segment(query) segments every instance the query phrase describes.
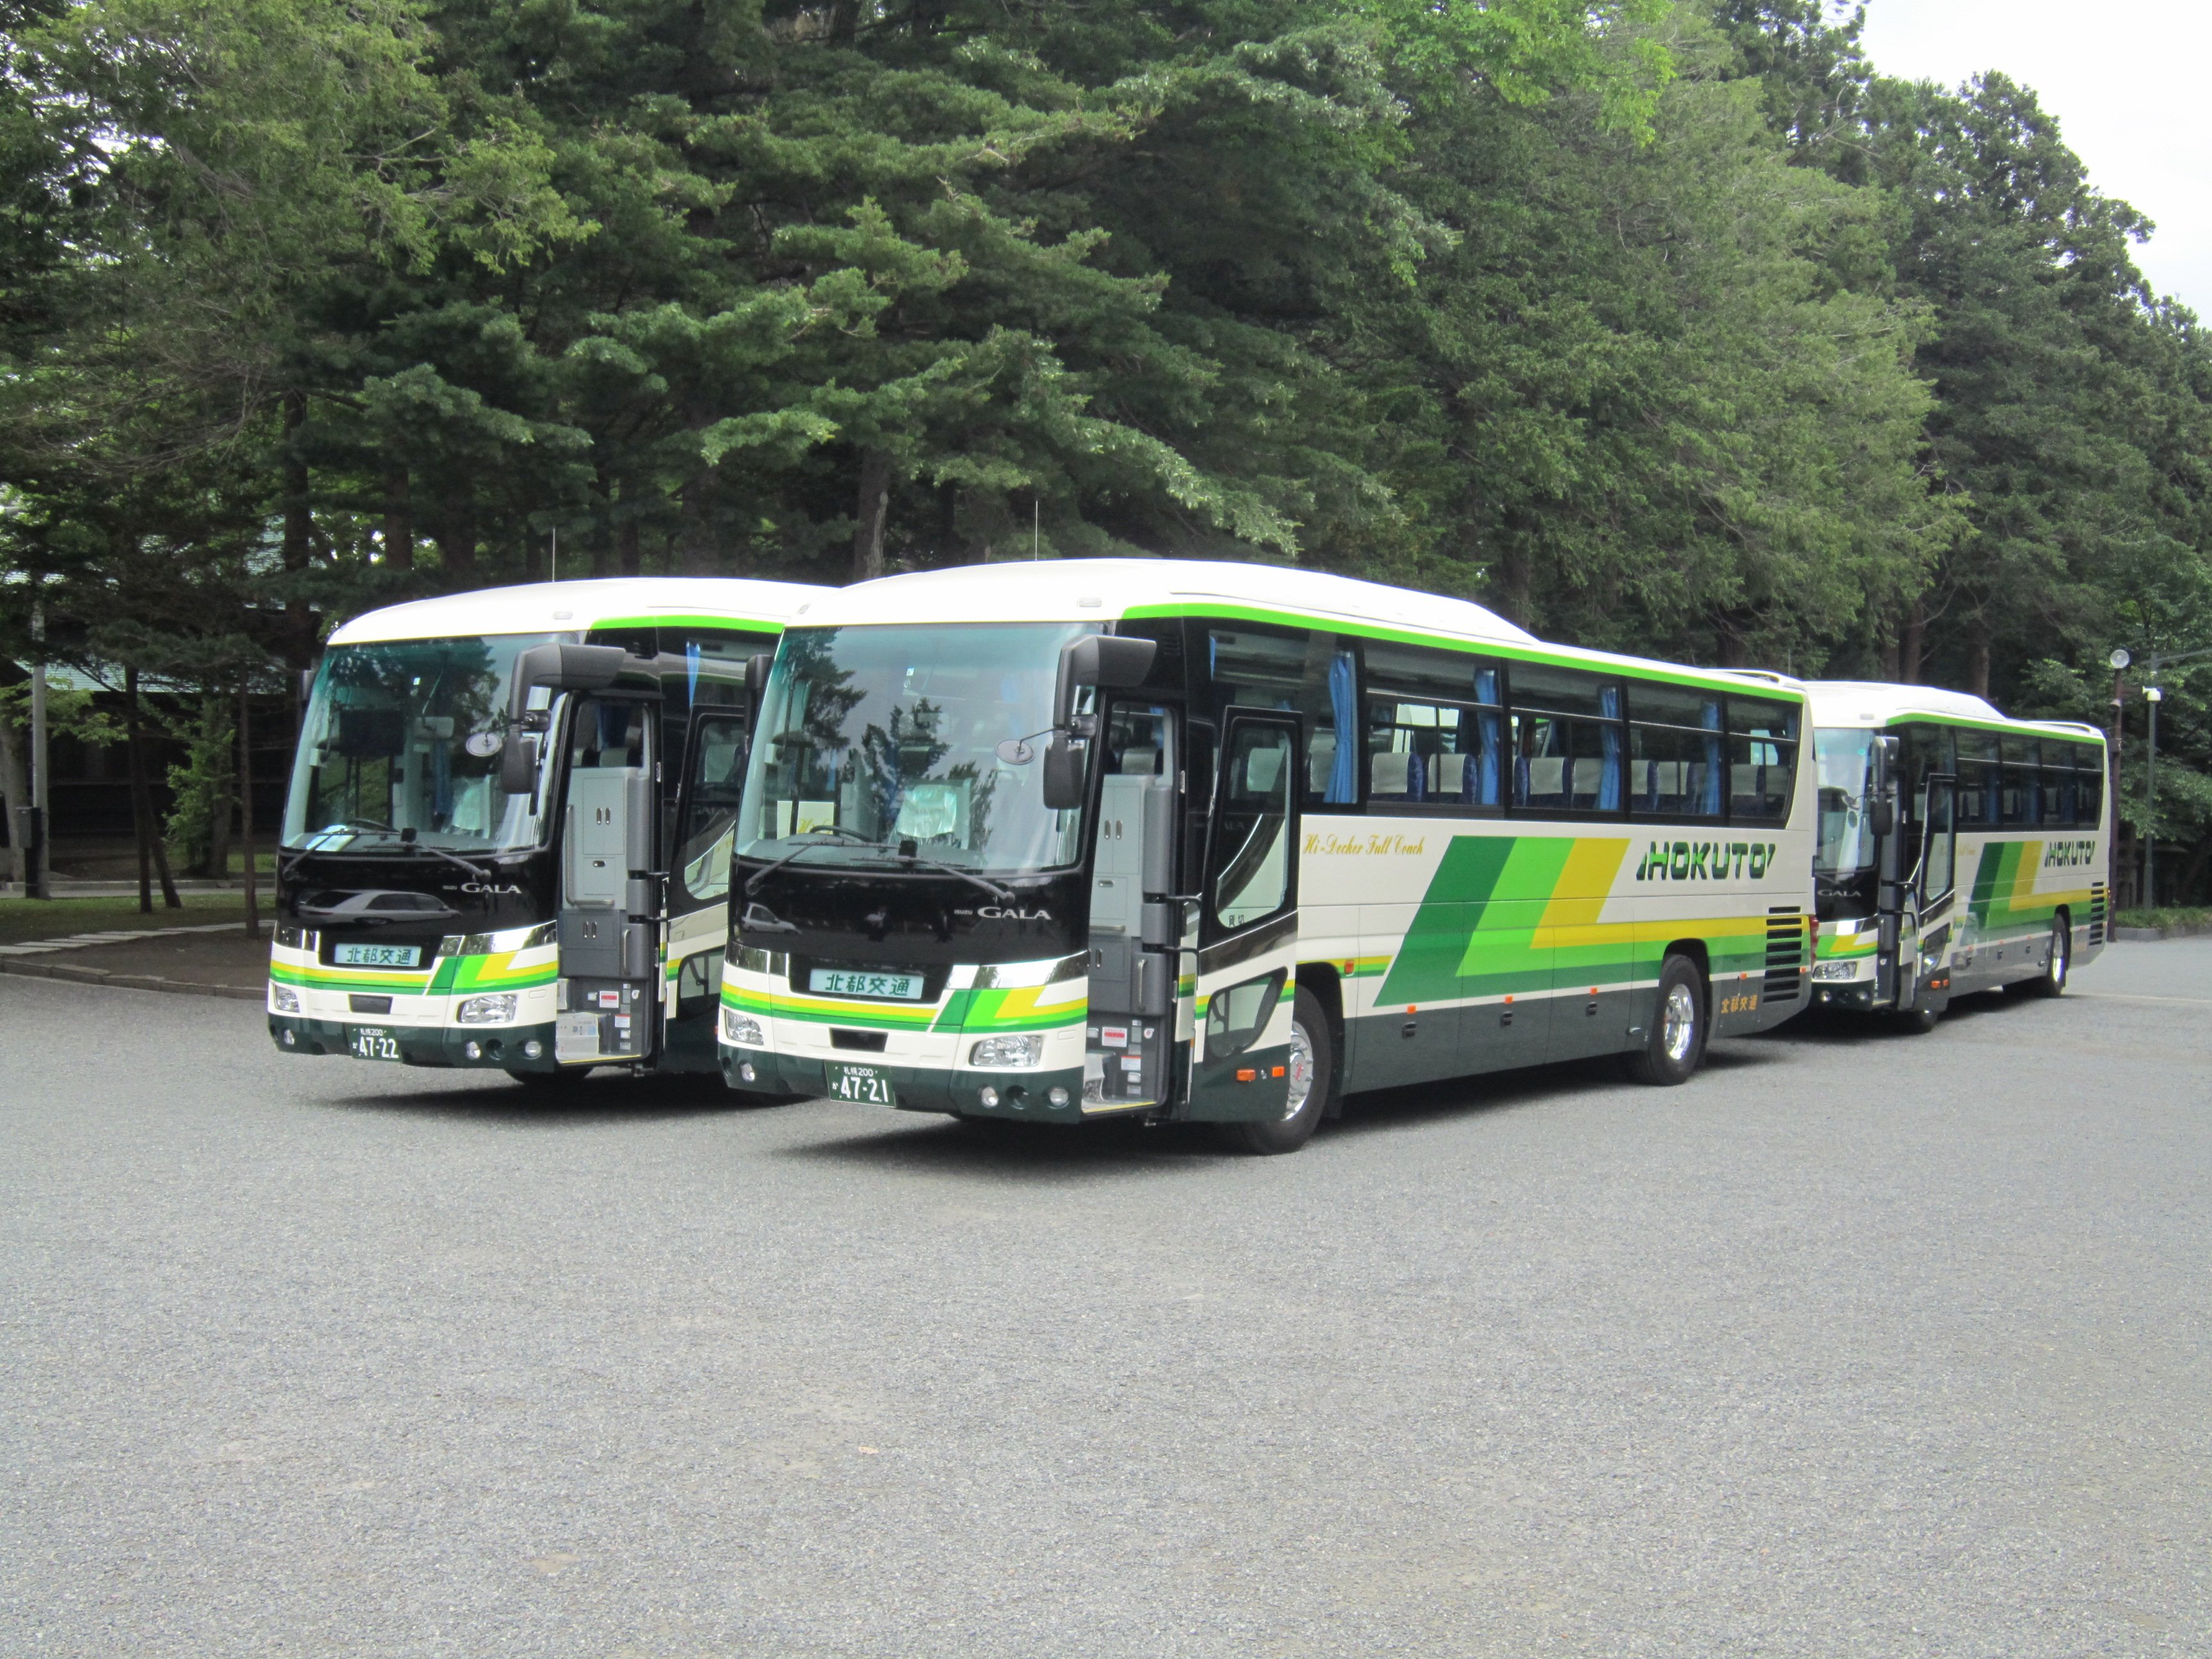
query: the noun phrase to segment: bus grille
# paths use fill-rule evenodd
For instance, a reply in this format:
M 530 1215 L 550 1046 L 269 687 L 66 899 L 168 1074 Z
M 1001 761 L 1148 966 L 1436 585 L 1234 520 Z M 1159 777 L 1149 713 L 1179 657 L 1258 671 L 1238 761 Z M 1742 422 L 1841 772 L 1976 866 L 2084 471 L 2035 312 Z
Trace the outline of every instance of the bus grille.
M 1802 995 L 1808 927 L 1803 914 L 1792 908 L 1770 909 L 1766 936 L 1765 970 L 1762 990 L 1762 1001 L 1768 1003 L 1793 1001 Z
M 2093 883 L 2088 921 L 2088 944 L 2093 948 L 2105 945 L 2107 923 L 2108 890 L 2104 883 Z

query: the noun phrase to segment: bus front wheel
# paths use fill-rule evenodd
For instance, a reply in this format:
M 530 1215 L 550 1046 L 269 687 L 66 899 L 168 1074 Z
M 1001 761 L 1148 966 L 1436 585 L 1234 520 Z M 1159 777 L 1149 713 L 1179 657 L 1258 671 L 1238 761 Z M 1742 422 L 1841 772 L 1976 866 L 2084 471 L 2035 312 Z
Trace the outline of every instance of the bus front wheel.
M 1635 1080 L 1657 1085 L 1675 1085 L 1687 1081 L 1701 1063 L 1707 1039 L 1707 997 L 1704 974 L 1692 958 L 1677 953 L 1664 959 L 1651 1024 L 1643 1047 L 1626 1055 L 1628 1074 Z
M 1223 1139 L 1238 1150 L 1261 1155 L 1288 1153 L 1300 1149 L 1310 1138 L 1326 1112 L 1335 1075 L 1333 1036 L 1324 1006 L 1310 989 L 1300 987 L 1295 998 L 1285 1115 L 1271 1121 L 1230 1123 L 1219 1126 Z
M 2065 916 L 2062 915 L 2053 920 L 2045 971 L 2029 985 L 2033 994 L 2047 997 L 2056 997 L 2063 994 L 2067 985 L 2070 966 L 2070 934 Z

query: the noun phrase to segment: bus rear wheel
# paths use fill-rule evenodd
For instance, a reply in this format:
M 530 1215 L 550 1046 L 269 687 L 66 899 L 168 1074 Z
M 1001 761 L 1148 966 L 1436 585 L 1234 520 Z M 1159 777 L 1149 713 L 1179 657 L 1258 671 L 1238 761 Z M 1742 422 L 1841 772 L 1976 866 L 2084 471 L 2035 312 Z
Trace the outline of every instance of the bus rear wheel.
M 2065 991 L 2070 969 L 2070 934 L 2064 916 L 2053 920 L 2046 963 L 2043 974 L 2029 984 L 2033 994 L 2046 997 L 2057 997 Z
M 1668 1087 L 1686 1082 L 1700 1066 L 1707 1041 L 1707 1002 L 1705 976 L 1694 960 L 1686 956 L 1673 953 L 1663 962 L 1651 1024 L 1643 1047 L 1626 1055 L 1627 1073 L 1635 1081 Z
M 1328 1108 L 1335 1075 L 1333 1036 L 1324 1008 L 1313 993 L 1302 986 L 1296 994 L 1287 1072 L 1287 1085 L 1285 1115 L 1270 1121 L 1219 1125 L 1222 1139 L 1236 1149 L 1261 1156 L 1295 1152 L 1310 1139 Z

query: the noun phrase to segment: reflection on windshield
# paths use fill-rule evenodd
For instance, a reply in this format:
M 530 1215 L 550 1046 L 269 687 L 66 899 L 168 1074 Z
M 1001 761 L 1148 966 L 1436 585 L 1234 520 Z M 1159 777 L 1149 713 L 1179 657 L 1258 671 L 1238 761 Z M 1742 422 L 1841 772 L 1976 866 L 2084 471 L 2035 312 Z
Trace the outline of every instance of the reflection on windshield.
M 418 844 L 466 852 L 535 845 L 539 828 L 528 796 L 507 796 L 499 782 L 508 684 L 517 654 L 556 635 L 533 635 L 381 642 L 332 647 L 325 660 L 307 710 L 287 805 L 284 845 L 326 850 L 396 843 L 401 832 L 412 830 Z
M 1064 866 L 1076 859 L 1078 813 L 1045 809 L 1038 759 L 1012 765 L 995 753 L 1006 739 L 1036 736 L 1049 725 L 1060 647 L 1085 630 L 1080 624 L 965 624 L 948 626 L 793 629 L 785 635 L 757 722 L 743 815 L 745 855 L 780 858 L 823 830 L 807 865 L 882 863 L 908 841 L 918 856 L 967 870 L 1010 872 Z
M 1875 860 L 1875 841 L 1866 820 L 1866 807 L 1870 782 L 1870 761 L 1876 733 L 1869 730 L 1823 729 L 1815 733 L 1819 788 L 1818 840 L 1815 854 L 1815 872 L 1826 875 L 1846 875 L 1874 868 Z

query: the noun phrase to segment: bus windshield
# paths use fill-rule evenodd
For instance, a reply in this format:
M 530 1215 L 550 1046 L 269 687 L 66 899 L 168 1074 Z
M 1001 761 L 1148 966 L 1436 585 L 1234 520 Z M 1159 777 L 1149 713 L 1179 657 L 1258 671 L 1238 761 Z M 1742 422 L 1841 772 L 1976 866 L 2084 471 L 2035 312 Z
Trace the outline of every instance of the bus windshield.
M 1843 879 L 1875 868 L 1876 849 L 1866 813 L 1873 749 L 1877 733 L 1869 729 L 1819 729 L 1815 737 L 1819 788 L 1818 836 L 1814 869 L 1820 877 Z
M 1042 767 L 1061 647 L 1091 629 L 1078 623 L 975 624 L 795 629 L 784 635 L 757 721 L 741 817 L 740 855 L 779 859 L 809 845 L 806 866 L 897 865 L 901 853 L 974 872 L 1015 873 L 1067 866 L 1079 857 L 1079 812 L 1048 810 L 1042 799 Z M 1028 738 L 1030 756 L 1018 763 L 1000 757 L 999 744 Z
M 517 655 L 559 635 L 518 635 L 390 641 L 333 647 L 324 661 L 307 712 L 287 804 L 283 845 L 309 851 L 372 850 L 410 831 L 413 843 L 468 853 L 535 846 L 540 828 L 529 796 L 507 796 L 500 787 L 500 756 L 505 742 L 508 688 Z

